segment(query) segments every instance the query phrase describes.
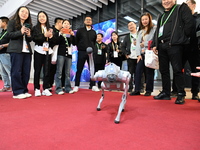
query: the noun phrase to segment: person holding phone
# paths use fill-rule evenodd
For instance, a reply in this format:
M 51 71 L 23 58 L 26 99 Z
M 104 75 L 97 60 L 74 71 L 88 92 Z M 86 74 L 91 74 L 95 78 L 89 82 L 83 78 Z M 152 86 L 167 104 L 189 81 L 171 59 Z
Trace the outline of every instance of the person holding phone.
M 11 79 L 13 94 L 13 98 L 19 99 L 23 99 L 29 97 L 33 96 L 32 95 L 28 93 L 28 89 L 27 87 L 29 80 L 30 76 L 31 60 L 31 56 L 32 52 L 30 44 L 31 40 L 32 42 L 31 29 L 32 25 L 30 13 L 29 9 L 25 6 L 22 6 L 18 8 L 18 9 L 11 20 L 9 21 L 7 30 L 8 32 L 8 38 L 10 38 L 10 41 L 8 47 L 7 52 L 9 52 L 11 57 Z M 29 24 L 29 27 L 25 26 L 25 24 Z
M 75 92 L 71 89 L 70 76 L 70 71 L 72 63 L 72 51 L 71 44 L 75 45 L 75 38 L 74 33 L 70 28 L 71 26 L 68 20 L 64 20 L 63 23 L 63 27 L 60 32 L 61 33 L 59 37 L 59 44 L 57 58 L 57 65 L 55 81 L 56 87 L 56 93 L 60 95 L 64 94 L 64 92 L 71 94 Z M 63 91 L 61 78 L 62 78 L 63 71 L 65 71 L 65 79 L 64 90 L 65 91 Z
M 51 96 L 53 94 L 49 91 L 50 85 L 50 69 L 51 59 L 51 55 L 53 52 L 52 48 L 55 45 L 53 35 L 53 29 L 50 28 L 49 19 L 47 13 L 43 11 L 39 11 L 37 17 L 37 22 L 36 26 L 33 27 L 33 41 L 35 42 L 34 53 L 34 82 L 35 96 L 39 96 L 43 95 L 47 96 Z M 41 94 L 40 87 L 40 75 L 42 67 L 43 65 L 43 91 Z

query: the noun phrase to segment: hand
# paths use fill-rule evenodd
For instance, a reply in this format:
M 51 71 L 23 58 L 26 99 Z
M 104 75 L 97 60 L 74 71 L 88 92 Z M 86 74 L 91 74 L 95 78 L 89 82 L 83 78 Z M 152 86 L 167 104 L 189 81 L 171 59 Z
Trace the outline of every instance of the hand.
M 142 56 L 140 54 L 137 58 L 137 64 L 141 59 L 142 61 Z
M 127 60 L 128 59 L 130 55 L 126 55 Z
M 23 27 L 22 25 L 21 32 L 23 35 L 26 31 L 26 27 L 24 26 Z
M 198 73 L 191 73 L 191 76 L 200 77 L 200 72 L 196 72 Z
M 31 36 L 31 30 L 28 28 L 25 29 L 25 33 L 27 36 Z
M 44 35 L 45 37 L 52 38 L 53 36 L 53 29 L 49 29 Z
M 134 40 L 133 44 L 136 46 L 136 40 Z
M 118 49 L 115 50 L 119 53 L 121 51 Z
M 0 50 L 1 50 L 5 47 L 3 45 L 0 45 Z
M 73 36 L 75 35 L 73 31 L 72 32 L 71 28 L 69 33 Z
M 140 43 L 140 47 L 143 48 L 144 48 L 144 43 Z
M 156 47 L 153 47 L 152 49 L 155 54 L 158 55 L 158 51 Z

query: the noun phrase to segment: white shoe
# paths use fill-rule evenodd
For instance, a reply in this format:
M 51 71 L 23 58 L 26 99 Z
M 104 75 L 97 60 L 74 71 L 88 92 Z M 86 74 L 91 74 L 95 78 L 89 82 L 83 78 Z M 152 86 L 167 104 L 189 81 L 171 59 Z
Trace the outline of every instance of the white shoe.
M 78 92 L 79 88 L 78 86 L 75 86 L 73 89 L 74 92 Z
M 62 91 L 58 92 L 58 95 L 63 95 L 64 93 L 65 92 Z
M 44 89 L 46 90 L 43 90 L 42 95 L 49 96 L 53 95 L 52 94 L 48 89 Z
M 35 89 L 35 96 L 37 97 L 41 96 L 41 93 L 39 89 Z
M 67 93 L 72 94 L 76 91 L 71 90 Z
M 32 96 L 33 95 L 29 93 L 25 93 L 25 96 L 28 98 Z
M 13 98 L 18 99 L 25 99 L 26 97 L 26 95 L 24 94 L 18 94 L 20 95 L 13 96 Z
M 100 91 L 97 86 L 92 86 L 92 91 L 98 92 L 99 91 Z

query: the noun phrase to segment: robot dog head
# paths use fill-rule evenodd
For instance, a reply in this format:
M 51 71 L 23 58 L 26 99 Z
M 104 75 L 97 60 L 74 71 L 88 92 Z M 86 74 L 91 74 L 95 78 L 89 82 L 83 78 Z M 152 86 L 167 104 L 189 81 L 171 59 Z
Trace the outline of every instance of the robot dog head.
M 120 67 L 119 67 L 113 63 L 109 64 L 107 67 L 106 65 L 105 71 L 108 82 L 116 82 L 118 77 L 118 74 L 120 70 Z

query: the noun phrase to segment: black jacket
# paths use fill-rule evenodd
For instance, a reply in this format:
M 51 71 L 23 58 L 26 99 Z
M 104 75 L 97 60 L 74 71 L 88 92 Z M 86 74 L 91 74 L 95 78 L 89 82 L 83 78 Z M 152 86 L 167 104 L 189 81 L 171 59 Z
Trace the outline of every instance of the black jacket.
M 79 52 L 80 51 L 87 51 L 85 50 L 89 47 L 92 47 L 94 50 L 95 46 L 96 40 L 97 35 L 96 37 L 96 32 L 92 29 L 88 31 L 87 31 L 86 27 L 85 27 L 78 29 L 78 30 L 76 34 L 76 44 Z
M 4 44 L 8 44 L 9 42 L 8 33 L 7 35 L 7 30 L 2 30 L 1 34 L 0 35 L 0 45 Z M 7 47 L 4 47 L 4 48 L 0 50 L 0 54 L 8 52 L 7 51 Z M 1 40 L 1 38 L 2 38 L 2 39 Z
M 70 36 L 69 39 L 67 36 L 67 42 L 66 42 L 64 37 L 62 36 L 64 35 L 60 35 L 58 39 L 58 43 L 59 47 L 58 48 L 58 54 L 56 55 L 66 56 L 70 58 L 73 58 L 71 57 L 73 56 L 68 54 L 68 50 L 67 47 L 70 47 L 71 44 L 75 45 L 75 37 L 74 36 Z M 68 45 L 65 44 L 68 43 Z
M 104 43 L 103 42 L 99 44 L 99 43 L 96 42 L 94 52 L 93 51 L 94 63 L 97 64 L 105 64 L 106 62 L 106 57 L 107 49 L 107 45 Z M 98 49 L 101 49 L 102 50 L 102 54 L 100 56 L 98 53 Z M 102 45 L 106 46 L 104 47 L 106 48 L 102 48 Z
M 7 50 L 7 52 L 12 53 L 12 52 L 17 53 L 22 53 L 23 45 L 23 33 L 22 35 L 21 30 L 15 28 L 17 27 L 15 27 L 16 21 L 14 20 L 10 20 L 8 24 L 7 30 L 8 32 L 8 38 L 10 38 L 9 44 Z M 32 50 L 29 42 L 33 41 L 32 40 L 32 37 L 31 36 L 29 37 L 25 35 L 25 37 L 27 44 L 29 50 L 32 55 Z
M 175 17 L 172 21 L 171 25 L 172 29 L 171 30 L 171 34 L 169 38 L 169 45 L 177 45 L 188 44 L 192 33 L 192 31 L 194 27 L 194 22 L 192 14 L 190 8 L 186 5 L 188 4 L 182 3 L 184 4 L 180 5 L 177 6 L 172 14 L 173 15 L 174 13 Z M 158 20 L 158 23 L 157 28 L 155 33 L 153 42 L 152 47 L 156 46 L 157 48 L 159 43 L 158 39 L 158 35 L 160 27 L 160 23 L 161 21 L 162 15 L 161 15 Z
M 41 27 L 35 26 L 34 25 L 32 32 L 33 41 L 35 42 L 35 45 L 42 46 L 43 46 L 43 43 L 48 41 L 49 45 L 49 47 L 53 48 L 56 44 L 56 40 L 57 42 L 56 38 L 58 38 L 54 35 L 57 33 L 53 32 L 53 37 L 51 38 L 46 38 L 42 32 Z
M 131 45 L 130 37 L 130 33 L 126 35 L 121 46 L 121 48 L 122 52 L 126 55 L 130 55 L 131 53 L 130 49 Z

